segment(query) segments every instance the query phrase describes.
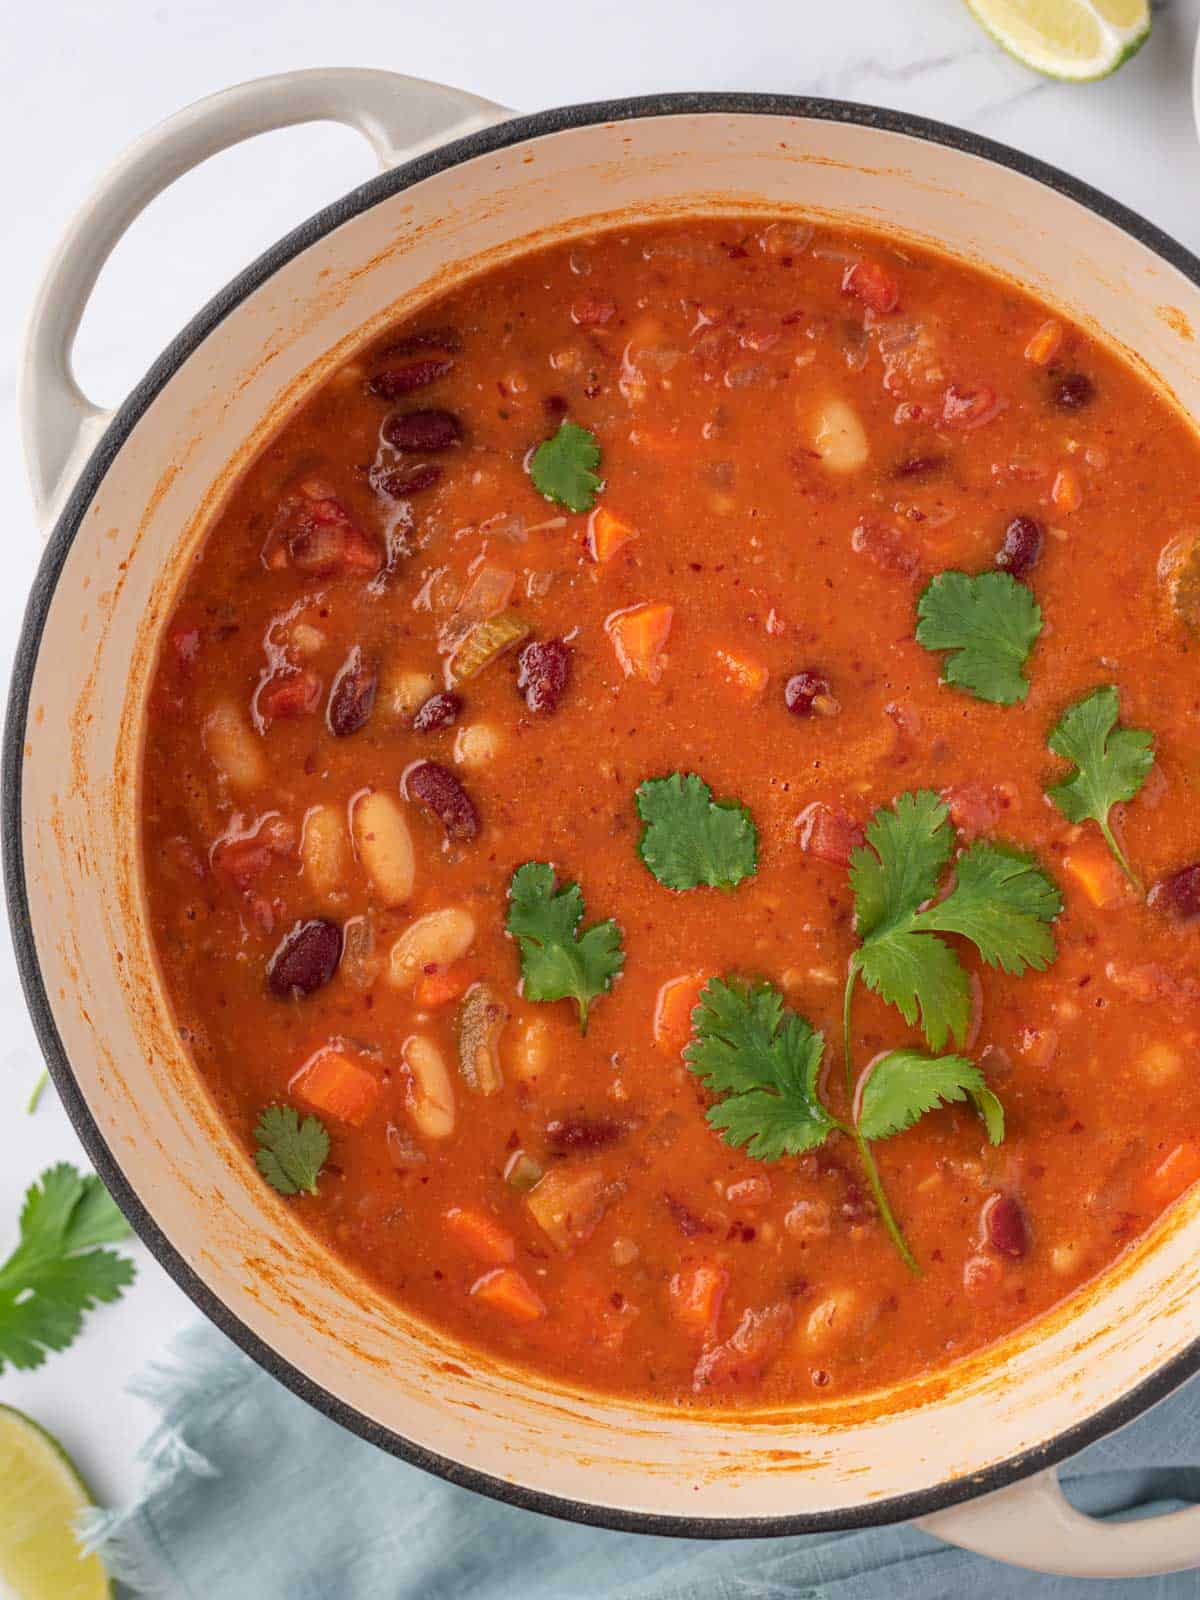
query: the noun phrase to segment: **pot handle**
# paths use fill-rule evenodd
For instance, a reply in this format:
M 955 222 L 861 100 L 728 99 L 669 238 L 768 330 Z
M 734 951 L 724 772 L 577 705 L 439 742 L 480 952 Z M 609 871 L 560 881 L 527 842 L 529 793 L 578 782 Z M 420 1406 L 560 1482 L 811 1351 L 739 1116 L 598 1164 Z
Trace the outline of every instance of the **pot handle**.
M 150 202 L 180 176 L 214 154 L 261 133 L 308 122 L 333 121 L 353 127 L 368 140 L 384 169 L 511 115 L 505 108 L 454 88 L 382 70 L 314 69 L 263 77 L 230 88 L 188 106 L 155 127 L 132 145 L 103 177 L 62 238 L 35 299 L 26 334 L 20 392 L 24 452 L 37 514 L 44 527 L 50 524 L 111 417 L 82 394 L 72 371 L 72 349 L 82 315 L 102 268 L 121 236 Z
M 941 1539 L 987 1557 L 1040 1572 L 1087 1578 L 1131 1578 L 1171 1573 L 1200 1567 L 1200 1507 L 1124 1521 L 1103 1520 L 1078 1512 L 1065 1497 L 1055 1470 L 1048 1470 L 977 1499 L 918 1520 L 915 1525 Z

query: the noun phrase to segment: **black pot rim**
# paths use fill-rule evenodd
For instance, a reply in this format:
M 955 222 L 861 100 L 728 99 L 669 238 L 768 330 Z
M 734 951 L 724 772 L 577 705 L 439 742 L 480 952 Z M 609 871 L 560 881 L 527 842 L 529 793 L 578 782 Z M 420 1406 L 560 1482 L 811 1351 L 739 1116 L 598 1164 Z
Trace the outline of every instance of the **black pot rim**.
M 3 744 L 2 803 L 3 860 L 7 906 L 17 965 L 31 1018 L 57 1092 L 91 1161 L 135 1230 L 174 1281 L 208 1318 L 260 1366 L 320 1412 L 394 1456 L 455 1483 L 516 1507 L 603 1529 L 702 1539 L 753 1538 L 855 1530 L 929 1515 L 1052 1467 L 1140 1415 L 1200 1370 L 1200 1338 L 1112 1403 L 1041 1444 L 979 1472 L 907 1494 L 835 1510 L 727 1519 L 668 1515 L 594 1504 L 525 1488 L 435 1453 L 376 1422 L 319 1386 L 251 1331 L 183 1260 L 131 1186 L 84 1100 L 58 1032 L 31 930 L 23 850 L 21 785 L 29 704 L 39 647 L 60 572 L 95 494 L 127 437 L 168 381 L 227 315 L 282 266 L 346 221 L 404 189 L 453 166 L 526 140 L 589 125 L 677 114 L 766 115 L 850 124 L 900 134 L 975 156 L 1028 177 L 1087 208 L 1141 243 L 1200 287 L 1200 259 L 1142 216 L 1055 167 L 992 140 L 919 116 L 850 102 L 757 93 L 676 93 L 569 106 L 514 118 L 459 139 L 376 177 L 312 217 L 275 244 L 217 294 L 171 343 L 120 407 L 83 470 L 48 541 L 32 589 L 14 659 Z

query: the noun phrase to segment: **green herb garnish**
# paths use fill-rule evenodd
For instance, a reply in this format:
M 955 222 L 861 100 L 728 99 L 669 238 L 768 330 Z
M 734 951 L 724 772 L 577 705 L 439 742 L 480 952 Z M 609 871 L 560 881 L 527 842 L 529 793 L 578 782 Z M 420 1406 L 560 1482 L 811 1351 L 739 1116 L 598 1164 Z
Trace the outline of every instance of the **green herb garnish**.
M 587 1033 L 589 1002 L 610 990 L 625 961 L 620 929 L 612 918 L 579 931 L 584 911 L 583 895 L 578 883 L 568 883 L 556 892 L 554 868 L 546 862 L 527 862 L 513 873 L 506 929 L 519 942 L 524 996 L 537 1002 L 574 998 L 579 1008 L 581 1031 Z
M 747 807 L 734 800 L 714 802 L 710 788 L 698 775 L 675 773 L 665 778 L 647 780 L 636 790 L 636 805 L 644 826 L 638 848 L 642 861 L 660 883 L 673 890 L 689 890 L 703 885 L 730 889 L 757 870 L 758 834 Z
M 1142 885 L 1112 833 L 1108 815 L 1115 804 L 1133 799 L 1142 787 L 1154 763 L 1153 738 L 1150 731 L 1118 727 L 1119 695 L 1116 686 L 1103 685 L 1066 710 L 1047 738 L 1050 750 L 1076 766 L 1071 778 L 1049 788 L 1046 793 L 1067 820 L 1077 824 L 1089 819 L 1096 821 L 1112 853 L 1131 884 L 1141 894 Z
M 270 1106 L 263 1111 L 255 1128 L 255 1139 L 259 1147 L 254 1158 L 259 1171 L 269 1184 L 283 1195 L 290 1196 L 301 1192 L 318 1194 L 317 1178 L 329 1154 L 330 1140 L 324 1125 L 316 1116 L 309 1115 L 302 1122 L 294 1107 Z
M 598 442 L 590 431 L 568 420 L 563 420 L 557 434 L 541 443 L 534 452 L 530 464 L 530 475 L 535 488 L 548 500 L 577 513 L 592 510 L 597 492 L 605 486 L 595 470 L 600 466 L 601 454 Z
M 950 651 L 943 670 L 943 680 L 986 701 L 1008 705 L 1024 700 L 1030 685 L 1022 670 L 1042 627 L 1042 613 L 1030 590 L 1006 572 L 988 572 L 974 578 L 958 571 L 942 572 L 929 583 L 919 599 L 916 640 L 929 651 Z
M 21 1370 L 41 1366 L 47 1352 L 66 1349 L 81 1331 L 85 1313 L 100 1303 L 115 1302 L 133 1281 L 136 1267 L 129 1259 L 98 1246 L 126 1239 L 131 1229 L 97 1176 L 83 1174 L 65 1162 L 49 1169 L 27 1190 L 19 1221 L 20 1238 L 16 1248 L 0 1268 L 0 1373 L 7 1362 Z

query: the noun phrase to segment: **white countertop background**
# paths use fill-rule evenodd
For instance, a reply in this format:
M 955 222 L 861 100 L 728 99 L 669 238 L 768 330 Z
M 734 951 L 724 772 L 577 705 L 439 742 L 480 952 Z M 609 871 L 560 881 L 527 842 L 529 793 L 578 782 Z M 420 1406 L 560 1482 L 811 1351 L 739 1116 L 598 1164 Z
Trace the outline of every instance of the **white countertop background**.
M 668 90 L 733 89 L 819 94 L 901 108 L 965 126 L 1044 158 L 1121 199 L 1194 249 L 1200 249 L 1200 152 L 1191 118 L 1190 73 L 1200 0 L 1155 0 L 1154 36 L 1136 60 L 1100 85 L 1073 87 L 1042 80 L 1002 54 L 954 0 L 754 0 L 737 6 L 712 0 L 606 0 L 604 6 L 533 0 L 244 0 L 37 0 L 6 13 L 0 50 L 0 464 L 5 514 L 0 539 L 10 561 L 0 584 L 0 685 L 6 690 L 21 613 L 41 548 L 24 481 L 14 397 L 21 324 L 53 244 L 101 171 L 138 134 L 187 102 L 249 77 L 307 66 L 375 66 L 440 80 L 521 109 Z M 274 133 L 215 160 L 151 206 L 109 263 L 81 330 L 76 363 L 82 387 L 99 403 L 116 404 L 183 323 L 228 278 L 294 224 L 373 173 L 373 156 L 354 133 L 335 126 Z M 0 1375 L 0 1401 L 24 1408 L 63 1439 L 102 1498 L 112 1503 L 134 1492 L 137 1448 L 152 1419 L 123 1389 L 129 1377 L 160 1354 L 173 1332 L 199 1314 L 138 1244 L 138 1282 L 121 1304 L 95 1313 L 79 1343 L 34 1373 Z M 51 1088 L 32 1119 L 23 1108 L 41 1067 L 7 939 L 0 937 L 0 1258 L 11 1248 L 23 1189 L 50 1162 L 83 1155 Z

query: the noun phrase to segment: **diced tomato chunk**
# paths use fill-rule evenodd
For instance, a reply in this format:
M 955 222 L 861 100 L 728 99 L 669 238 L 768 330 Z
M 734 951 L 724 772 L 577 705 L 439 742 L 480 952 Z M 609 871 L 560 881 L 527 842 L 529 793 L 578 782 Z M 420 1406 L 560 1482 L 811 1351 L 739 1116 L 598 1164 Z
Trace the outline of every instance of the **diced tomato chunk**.
M 501 1266 L 483 1275 L 471 1287 L 470 1294 L 517 1322 L 531 1322 L 546 1315 L 546 1306 L 523 1275 L 513 1267 Z
M 353 573 L 374 574 L 382 564 L 378 545 L 361 529 L 329 487 L 319 480 L 308 480 L 284 502 L 264 553 L 265 565 L 276 568 L 290 565 L 299 571 L 314 577 L 335 577 Z
M 220 841 L 213 854 L 213 867 L 216 874 L 243 892 L 250 890 L 275 859 L 285 858 L 293 853 L 296 845 L 295 827 L 286 819 L 276 814 L 264 818 L 252 835 Z
M 864 259 L 847 267 L 843 277 L 843 290 L 854 295 L 874 312 L 881 314 L 890 313 L 897 308 L 900 296 L 899 284 L 889 272 L 876 262 Z
M 708 1262 L 676 1272 L 670 1281 L 669 1290 L 672 1310 L 678 1322 L 689 1331 L 707 1340 L 715 1338 L 720 1311 L 729 1280 L 729 1272 L 724 1268 Z
M 338 1049 L 325 1048 L 309 1059 L 289 1083 L 289 1091 L 317 1112 L 354 1126 L 364 1123 L 376 1106 L 382 1091 L 381 1082 L 375 1075 Z
M 414 998 L 418 1006 L 425 1009 L 434 1009 L 447 1004 L 461 997 L 470 988 L 478 973 L 478 968 L 474 962 L 463 960 L 425 973 L 418 981 L 414 990 Z
M 821 802 L 813 802 L 802 811 L 796 820 L 797 842 L 801 850 L 822 860 L 838 866 L 848 866 L 854 850 L 865 842 L 865 832 L 858 822 L 845 811 L 831 807 Z
M 312 714 L 320 703 L 323 687 L 321 678 L 309 669 L 299 669 L 276 674 L 266 681 L 258 691 L 256 703 L 259 714 L 268 721 Z
M 961 430 L 968 431 L 981 427 L 995 418 L 1003 408 L 1003 402 L 992 388 L 981 384 L 970 390 L 951 383 L 946 389 L 943 400 L 942 422 L 945 426 Z
M 670 1057 L 678 1057 L 687 1045 L 692 1035 L 692 1016 L 711 974 L 703 972 L 682 975 L 665 982 L 658 991 L 653 1022 L 653 1035 L 656 1048 Z
M 729 1388 L 756 1381 L 778 1353 L 792 1325 L 793 1318 L 790 1306 L 780 1301 L 759 1311 L 748 1308 L 728 1339 L 704 1352 L 694 1368 L 693 1387 L 697 1392 L 712 1388 Z
M 457 1242 L 478 1260 L 486 1264 L 498 1266 L 510 1264 L 515 1260 L 516 1248 L 513 1236 L 494 1219 L 483 1212 L 472 1208 L 453 1207 L 445 1213 L 444 1221 L 448 1231 Z
M 716 659 L 727 681 L 740 697 L 748 701 L 758 700 L 765 690 L 769 679 L 769 670 L 763 662 L 742 652 L 719 648 L 716 652 Z
M 977 783 L 966 783 L 942 789 L 941 797 L 947 806 L 951 820 L 965 843 L 970 843 L 980 836 L 992 833 L 999 823 L 1009 803 L 1007 795 L 1000 786 Z
M 608 323 L 616 313 L 617 308 L 614 302 L 587 297 L 582 297 L 574 302 L 571 307 L 571 320 L 578 326 L 602 326 Z

